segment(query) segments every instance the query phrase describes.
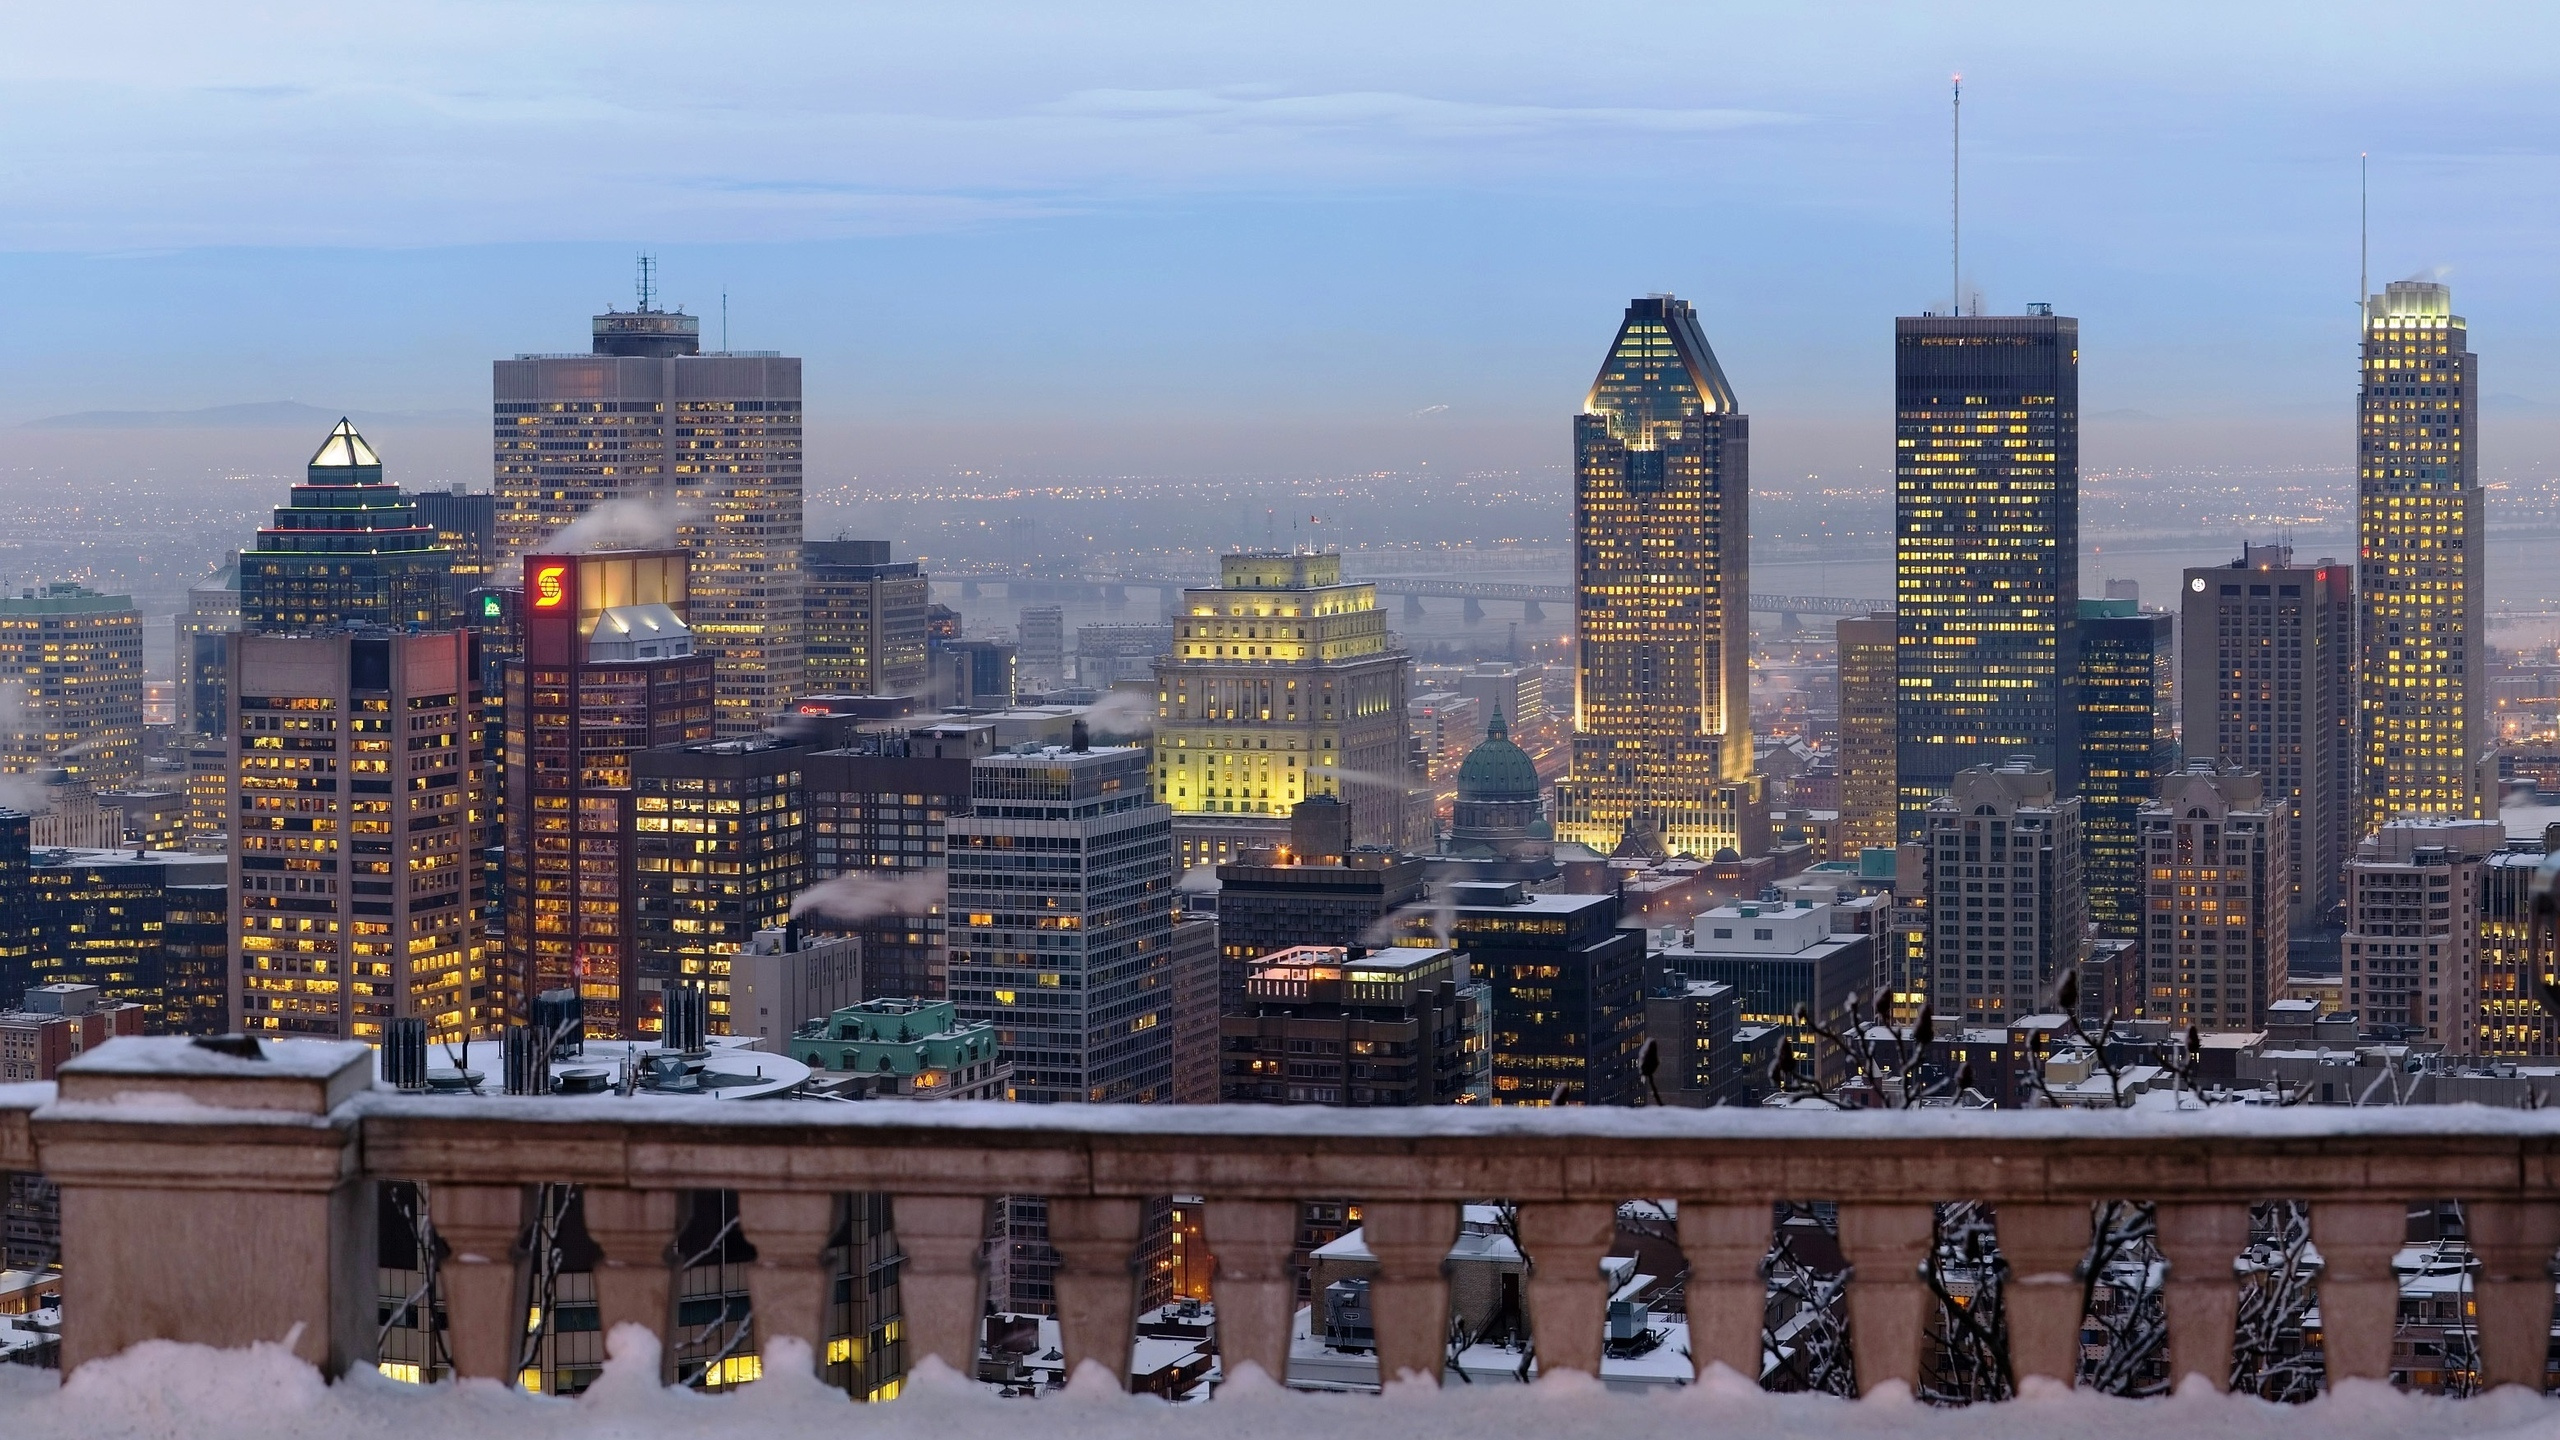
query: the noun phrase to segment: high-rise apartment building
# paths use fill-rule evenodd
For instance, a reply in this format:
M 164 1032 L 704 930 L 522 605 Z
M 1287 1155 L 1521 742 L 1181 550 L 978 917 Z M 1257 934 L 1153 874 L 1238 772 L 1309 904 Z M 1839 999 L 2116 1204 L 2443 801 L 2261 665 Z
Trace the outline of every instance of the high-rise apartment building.
M 2412 818 L 2389 821 L 2361 842 L 2345 871 L 2344 1004 L 2371 1027 L 2392 1026 L 2406 1039 L 2439 1043 L 2448 1055 L 2482 1054 L 2482 905 L 2486 862 L 2506 843 L 2505 829 L 2495 820 Z
M 1173 1096 L 1172 814 L 1149 796 L 1147 751 L 1130 747 L 1050 747 L 982 758 L 972 765 L 972 813 L 948 820 L 950 995 L 964 1019 L 992 1022 L 1015 1073 L 1011 1099 L 1030 1103 L 1099 1102 L 1169 1103 Z
M 589 354 L 519 356 L 493 364 L 495 479 L 500 574 L 515 560 L 548 546 L 552 533 L 606 502 L 628 502 L 595 523 L 637 547 L 663 543 L 668 528 L 691 555 L 695 649 L 715 662 L 717 728 L 723 736 L 753 734 L 805 691 L 800 560 L 803 482 L 801 361 L 769 352 L 701 353 L 698 317 L 655 309 L 645 290 L 637 310 L 595 316 Z
M 2025 316 L 1921 316 L 1896 319 L 1896 596 L 1898 677 L 1897 768 L 1902 833 L 1912 839 L 1928 828 L 1925 811 L 1963 769 L 2023 754 L 2056 773 L 2058 794 L 2077 795 L 2082 782 L 2077 717 L 2070 697 L 2078 649 L 2078 321 L 2040 309 Z
M 1372 584 L 1343 582 L 1337 554 L 1241 553 L 1222 557 L 1219 588 L 1184 590 L 1172 655 L 1156 667 L 1159 700 L 1154 735 L 1155 793 L 1173 811 L 1181 866 L 1225 863 L 1250 846 L 1284 844 L 1295 803 L 1311 795 L 1334 795 L 1348 808 L 1351 845 L 1405 846 L 1407 773 L 1406 655 L 1389 632 Z
M 2339 902 L 2341 869 L 2361 836 L 2365 814 L 2357 800 L 2360 761 L 2355 741 L 2356 659 L 2352 568 L 2325 558 L 2314 565 L 2295 565 L 2289 545 L 2244 545 L 2243 556 L 2228 566 L 2189 569 L 2184 573 L 2180 689 L 2184 754 L 2263 775 L 2274 798 L 2288 802 L 2288 874 L 2292 888 L 2291 925 L 2297 931 L 2325 923 Z
M 2286 996 L 2292 894 L 2287 803 L 2256 773 L 2197 760 L 2161 782 L 2158 796 L 2141 810 L 2140 831 L 2147 890 L 2140 913 L 2144 1016 L 2206 1031 L 2252 1031 L 2264 1028 L 2267 1005 Z
M 1984 765 L 1961 770 L 1927 808 L 1923 839 L 1927 912 L 1934 926 L 1930 952 L 1930 1009 L 1936 1014 L 1960 1016 L 1968 1023 L 1998 1023 L 2037 1012 L 2048 1003 L 2065 972 L 2076 970 L 2082 958 L 2087 913 L 2078 797 L 2057 797 L 2054 774 L 2022 755 L 1999 767 Z
M 570 987 L 581 995 L 589 1033 L 599 1038 L 637 1039 L 662 1011 L 662 984 L 643 982 L 636 914 L 638 884 L 633 757 L 655 746 L 702 742 L 713 738 L 713 664 L 692 649 L 687 556 L 673 549 L 529 556 L 521 618 L 524 654 L 505 664 L 504 799 L 504 968 L 511 1001 Z
M 2089 891 L 2089 918 L 2101 936 L 2132 938 L 2142 934 L 2144 888 L 2141 829 L 2143 809 L 2177 761 L 2177 743 L 2171 704 L 2175 670 L 2174 621 L 2165 613 L 2144 613 L 2133 599 L 2079 599 L 2080 648 L 2072 692 L 2080 729 L 2084 881 Z
M 862 943 L 862 993 L 869 998 L 943 999 L 947 995 L 948 965 L 945 878 L 948 820 L 971 811 L 971 763 L 994 750 L 991 724 L 945 722 L 904 731 L 864 735 L 855 746 L 812 753 L 805 759 L 810 817 L 810 879 L 814 887 L 846 875 L 875 884 L 821 888 L 819 896 L 842 895 L 835 911 L 820 903 L 803 915 L 803 925 L 855 934 Z
M 890 542 L 883 540 L 808 541 L 803 548 L 806 671 L 803 693 L 924 697 L 930 679 L 926 623 L 930 584 L 915 561 L 892 562 Z
M 2397 817 L 2433 815 L 2461 819 L 2494 813 L 2480 764 L 2487 749 L 2484 498 L 2477 482 L 2478 377 L 2464 319 L 2451 313 L 2450 290 L 2439 283 L 2393 282 L 2364 305 L 2358 505 L 2359 552 L 2360 718 L 2363 827 L 2368 832 Z
M 457 613 L 449 577 L 451 555 L 397 484 L 385 480 L 382 459 L 343 418 L 307 463 L 306 476 L 238 560 L 242 627 L 266 633 L 305 632 L 338 625 L 413 626 L 445 623 Z
M 731 1033 L 734 959 L 763 931 L 788 931 L 791 903 L 806 885 L 805 748 L 762 736 L 651 748 L 633 753 L 635 898 L 636 980 L 643 994 L 659 996 L 660 1015 L 640 1020 L 643 1031 L 662 1025 L 664 992 L 679 981 L 704 989 L 714 1033 Z
M 179 735 L 218 740 L 229 711 L 223 685 L 227 670 L 227 648 L 222 636 L 240 628 L 239 566 L 236 556 L 215 573 L 187 590 L 187 608 L 175 617 L 176 730 Z
M 288 1037 L 379 1039 L 394 1017 L 424 1017 L 433 1039 L 458 1038 L 493 1022 L 491 968 L 478 908 L 479 869 L 470 850 L 472 815 L 487 804 L 475 742 L 482 734 L 469 634 L 341 629 L 307 636 L 245 631 L 230 637 L 231 755 L 238 786 L 230 872 L 234 922 L 229 1011 L 243 1031 Z
M 71 780 L 98 789 L 133 783 L 142 772 L 143 620 L 130 596 L 103 595 L 76 584 L 59 582 L 0 600 L 0 774 L 59 768 Z
M 1896 621 L 1890 613 L 1840 619 L 1835 633 L 1838 696 L 1839 854 L 1853 856 L 1866 847 L 1891 847 L 1897 838 L 1896 737 L 1897 712 Z
M 1559 786 L 1556 838 L 1610 853 L 1642 814 L 1670 851 L 1709 858 L 1728 850 L 1752 857 L 1768 850 L 1765 786 L 1753 767 L 1749 706 L 1749 425 L 1688 303 L 1664 295 L 1633 300 L 1575 424 L 1576 621 L 1580 667 L 1569 775 Z

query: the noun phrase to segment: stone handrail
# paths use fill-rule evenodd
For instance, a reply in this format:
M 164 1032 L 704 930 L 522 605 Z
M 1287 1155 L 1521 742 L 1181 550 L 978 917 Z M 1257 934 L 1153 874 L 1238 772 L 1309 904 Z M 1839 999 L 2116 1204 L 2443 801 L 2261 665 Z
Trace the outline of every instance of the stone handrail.
M 429 1097 L 373 1089 L 365 1047 L 306 1043 L 241 1060 L 161 1038 L 116 1040 L 65 1067 L 60 1088 L 0 1088 L 0 1167 L 37 1163 L 63 1190 L 66 1367 L 153 1337 L 235 1346 L 300 1327 L 299 1352 L 331 1371 L 368 1362 L 374 1306 L 372 1183 L 420 1180 L 453 1258 L 442 1269 L 456 1370 L 508 1377 L 523 1313 L 517 1247 L 532 1185 L 581 1184 L 605 1326 L 633 1321 L 667 1334 L 677 1191 L 732 1190 L 755 1258 L 748 1280 L 760 1343 L 794 1334 L 824 1353 L 828 1242 L 845 1192 L 890 1194 L 911 1353 L 974 1367 L 986 1199 L 1003 1193 L 1048 1196 L 1066 1358 L 1126 1373 L 1136 1291 L 1131 1265 L 1147 1196 L 1200 1195 L 1226 1362 L 1284 1374 L 1296 1294 L 1290 1260 L 1301 1199 L 1357 1196 L 1377 1270 L 1371 1293 L 1382 1375 L 1439 1376 L 1447 1333 L 1446 1257 L 1465 1201 L 1517 1202 L 1541 1368 L 1599 1372 L 1607 1292 L 1596 1279 L 1622 1200 L 1678 1200 L 1694 1362 L 1757 1374 L 1772 1202 L 1836 1202 L 1858 1384 L 1915 1383 L 1933 1298 L 1919 1276 L 1938 1202 L 1973 1199 L 1996 1206 L 2016 1373 L 2071 1384 L 2080 1336 L 2080 1264 L 2097 1200 L 2155 1202 L 2175 1371 L 2225 1382 L 2250 1202 L 2307 1200 L 2320 1253 L 2324 1352 L 2331 1378 L 2387 1376 L 2399 1290 L 2392 1268 L 2409 1202 L 2461 1199 L 2474 1252 L 2483 1381 L 2541 1385 L 2554 1295 L 2548 1266 L 2560 1232 L 2560 1114 L 2467 1107 L 1990 1112 L 1023 1106 L 976 1102 L 815 1105 L 642 1097 Z

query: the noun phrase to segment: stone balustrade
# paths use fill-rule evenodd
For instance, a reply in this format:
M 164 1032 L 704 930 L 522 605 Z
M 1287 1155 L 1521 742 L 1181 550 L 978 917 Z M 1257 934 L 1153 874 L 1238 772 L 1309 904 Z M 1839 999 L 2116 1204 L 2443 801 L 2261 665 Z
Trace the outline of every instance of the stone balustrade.
M 1142 1200 L 1171 1193 L 1203 1197 L 1226 1365 L 1285 1372 L 1295 1296 L 1289 1261 L 1299 1200 L 1356 1196 L 1377 1266 L 1371 1298 L 1383 1374 L 1439 1378 L 1448 1330 L 1446 1256 L 1465 1201 L 1516 1201 L 1541 1367 L 1596 1371 L 1607 1293 L 1596 1278 L 1620 1201 L 1677 1200 L 1694 1362 L 1757 1374 L 1771 1203 L 1816 1200 L 1837 1204 L 1856 1377 L 1862 1389 L 1915 1381 L 1933 1298 L 1918 1275 L 1938 1202 L 1988 1202 L 2008 1261 L 2012 1370 L 2069 1385 L 2077 1356 L 2080 1261 L 2095 1201 L 2155 1202 L 2175 1369 L 2224 1383 L 2250 1204 L 2283 1198 L 2310 1204 L 2330 1377 L 2385 1376 L 2398 1297 L 2391 1264 L 2409 1202 L 2462 1200 L 2475 1252 L 2483 1380 L 2540 1386 L 2554 1298 L 2549 1266 L 2560 1230 L 2560 1113 L 2467 1108 L 2028 1113 L 1016 1106 L 988 1103 L 818 1105 L 612 1097 L 428 1097 L 373 1088 L 365 1047 L 310 1042 L 243 1059 L 170 1039 L 120 1039 L 66 1066 L 59 1087 L 0 1087 L 0 1168 L 41 1168 L 61 1186 L 68 1367 L 152 1337 L 230 1346 L 291 1335 L 299 1353 L 331 1372 L 371 1362 L 375 1183 L 425 1182 L 434 1225 L 453 1253 L 442 1269 L 455 1369 L 466 1375 L 510 1376 L 523 1320 L 521 1235 L 533 1186 L 582 1185 L 605 1325 L 631 1321 L 667 1333 L 677 1192 L 729 1190 L 756 1258 L 748 1280 L 759 1343 L 794 1334 L 824 1352 L 828 1243 L 846 1193 L 891 1195 L 910 1354 L 973 1366 L 988 1196 L 1048 1196 L 1066 1357 L 1127 1372 Z

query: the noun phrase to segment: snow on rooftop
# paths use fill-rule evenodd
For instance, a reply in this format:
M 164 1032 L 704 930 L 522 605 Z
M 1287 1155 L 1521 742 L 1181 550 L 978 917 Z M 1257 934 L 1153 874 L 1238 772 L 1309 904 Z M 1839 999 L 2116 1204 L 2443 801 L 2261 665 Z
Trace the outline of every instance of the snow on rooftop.
M 1857 1401 L 1768 1393 L 1723 1371 L 1698 1386 L 1654 1385 L 1616 1394 L 1581 1376 L 1552 1376 L 1525 1388 L 1484 1376 L 1437 1391 L 1399 1384 L 1387 1397 L 1283 1393 L 1257 1375 L 1239 1376 L 1210 1404 L 1175 1406 L 1079 1380 L 1059 1399 L 1004 1399 L 931 1365 L 893 1402 L 863 1407 L 808 1375 L 805 1349 L 778 1342 L 762 1380 L 716 1398 L 658 1386 L 656 1344 L 629 1327 L 613 1335 L 614 1360 L 594 1387 L 577 1399 L 521 1395 L 485 1381 L 414 1388 L 362 1371 L 333 1386 L 276 1344 L 229 1352 L 158 1341 L 86 1367 L 60 1385 L 52 1372 L 0 1365 L 0 1433 L 71 1440 L 184 1435 L 189 1440 L 339 1440 L 348 1435 L 420 1435 L 442 1440 L 758 1440 L 958 1440 L 1020 1434 L 1032 1404 L 1043 1440 L 1289 1440 L 1313 1433 L 1335 1440 L 1676 1440 L 1811 1440 L 2052 1440 L 2154 1440 L 2165 1434 L 2236 1440 L 2546 1439 L 2560 1429 L 2560 1402 L 2511 1389 L 2464 1401 L 2400 1393 L 2376 1382 L 2348 1382 L 2339 1393 L 2299 1407 L 2217 1395 L 2195 1385 L 2160 1401 L 2121 1401 L 2031 1385 L 2025 1400 L 1937 1411 L 1896 1396 Z

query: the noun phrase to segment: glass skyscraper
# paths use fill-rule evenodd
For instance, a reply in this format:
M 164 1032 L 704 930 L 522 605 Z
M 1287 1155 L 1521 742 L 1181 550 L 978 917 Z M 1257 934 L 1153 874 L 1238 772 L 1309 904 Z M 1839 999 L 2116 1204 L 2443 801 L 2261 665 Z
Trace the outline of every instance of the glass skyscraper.
M 2358 498 L 2359 549 L 2360 706 L 2364 830 L 2407 816 L 2479 818 L 2492 813 L 2479 768 L 2489 737 L 2482 700 L 2484 515 L 2476 474 L 2476 367 L 2463 318 L 2451 313 L 2450 290 L 2439 283 L 2393 282 L 2365 304 Z
M 306 477 L 238 561 L 241 628 L 270 633 L 305 631 L 351 624 L 396 627 L 440 624 L 454 619 L 448 579 L 452 556 L 396 484 L 385 482 L 382 460 L 343 417 L 308 463 Z
M 2079 795 L 2084 777 L 2072 688 L 2078 657 L 2078 321 L 2033 306 L 2027 316 L 1908 316 L 1895 320 L 1897 541 L 1898 783 L 1903 838 L 1918 838 L 1929 803 L 1965 768 L 2031 755 L 2036 769 L 2053 769 L 2059 796 Z
M 2082 834 L 2089 917 L 2101 935 L 2133 939 L 2141 934 L 2144 891 L 2141 827 L 2143 806 L 2157 796 L 2159 781 L 2177 767 L 2177 747 L 2169 708 L 2174 667 L 2173 620 L 2165 613 L 2146 613 L 2131 599 L 2079 600 L 2080 644 L 2075 697 L 2083 761 Z
M 1570 773 L 1560 786 L 1556 838 L 1612 852 L 1641 816 L 1669 853 L 1757 855 L 1767 850 L 1767 810 L 1751 744 L 1748 679 L 1748 423 L 1687 302 L 1661 295 L 1632 300 L 1576 425 L 1576 597 L 1580 666 Z

